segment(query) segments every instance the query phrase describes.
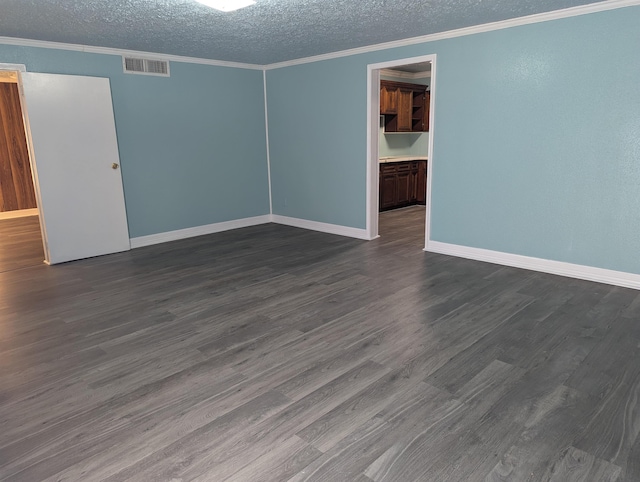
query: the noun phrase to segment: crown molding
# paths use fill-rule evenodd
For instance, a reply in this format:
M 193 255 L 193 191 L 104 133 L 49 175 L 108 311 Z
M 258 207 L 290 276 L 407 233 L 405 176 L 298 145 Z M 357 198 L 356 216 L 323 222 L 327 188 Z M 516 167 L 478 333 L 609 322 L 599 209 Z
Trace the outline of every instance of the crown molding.
M 640 6 L 640 0 L 607 0 L 597 3 L 537 14 L 432 34 L 345 50 L 308 57 L 264 65 L 224 61 L 150 52 L 55 42 L 0 36 L 0 44 L 74 51 L 80 52 L 122 56 L 127 55 L 141 56 L 153 60 L 166 60 L 177 62 L 255 70 L 269 70 L 378 51 L 446 39 L 471 35 L 525 25 L 578 16 L 599 12 L 634 6 Z
M 413 79 L 413 80 L 418 79 L 431 78 L 431 72 L 414 72 L 416 73 L 411 72 L 397 71 L 390 68 L 380 69 L 380 75 L 400 78 Z
M 0 63 L 0 70 L 10 70 L 15 71 L 26 72 L 26 65 L 24 64 L 4 63 Z
M 167 61 L 225 67 L 256 70 L 264 70 L 262 65 L 206 59 L 158 53 L 93 46 L 26 39 L 0 36 L 0 44 L 52 49 L 90 53 L 119 56 L 132 56 L 141 57 L 151 60 L 169 60 Z
M 573 7 L 506 20 L 452 30 L 439 33 L 399 40 L 314 56 L 265 65 L 265 70 L 269 70 L 310 63 L 395 48 L 459 37 L 537 23 L 578 16 L 599 12 L 640 5 L 640 0 L 605 0 L 605 1 L 592 4 Z

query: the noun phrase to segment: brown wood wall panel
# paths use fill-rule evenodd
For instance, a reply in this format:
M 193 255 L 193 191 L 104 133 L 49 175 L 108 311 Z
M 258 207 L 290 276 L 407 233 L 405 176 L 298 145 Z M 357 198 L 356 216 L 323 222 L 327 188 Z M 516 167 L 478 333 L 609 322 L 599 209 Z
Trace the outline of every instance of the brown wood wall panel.
M 35 193 L 32 177 L 22 116 L 18 87 L 16 83 L 0 83 L 0 211 L 35 208 L 36 204 Z

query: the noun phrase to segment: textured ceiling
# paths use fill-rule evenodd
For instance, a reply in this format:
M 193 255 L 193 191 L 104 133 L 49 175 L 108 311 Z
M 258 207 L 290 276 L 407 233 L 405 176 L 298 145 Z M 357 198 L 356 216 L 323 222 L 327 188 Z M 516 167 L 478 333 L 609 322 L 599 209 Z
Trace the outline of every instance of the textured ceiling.
M 392 70 L 409 73 L 429 73 L 431 70 L 431 62 L 422 62 L 418 63 L 410 64 L 394 67 L 387 70 Z
M 576 6 L 600 2 L 596 0 L 257 0 L 257 4 L 242 10 L 226 13 L 215 11 L 192 0 L 0 0 L 0 36 L 13 37 L 161 53 L 262 65 L 413 37 Z

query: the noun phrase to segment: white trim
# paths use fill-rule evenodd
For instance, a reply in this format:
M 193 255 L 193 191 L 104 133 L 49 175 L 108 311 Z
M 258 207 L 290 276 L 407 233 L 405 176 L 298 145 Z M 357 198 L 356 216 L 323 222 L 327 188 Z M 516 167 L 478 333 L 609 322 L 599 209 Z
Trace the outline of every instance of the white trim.
M 500 21 L 416 37 L 345 50 L 265 65 L 264 69 L 268 70 L 315 62 L 401 47 L 487 32 L 525 25 L 578 16 L 599 12 L 640 5 L 640 0 L 605 0 L 605 1 L 592 4 L 579 6 Z
M 0 70 L 3 70 L 26 72 L 26 66 L 25 64 L 5 63 L 0 63 Z
M 367 65 L 367 120 L 366 159 L 367 163 L 366 174 L 366 228 L 368 239 L 374 239 L 378 237 L 379 193 L 379 131 L 380 127 L 379 120 L 379 94 L 380 90 L 379 75 L 381 71 L 390 67 L 425 62 L 431 62 L 431 84 L 430 89 L 431 95 L 429 135 L 429 149 L 427 166 L 428 172 L 426 199 L 426 224 L 428 228 L 430 216 L 430 185 L 433 145 L 435 93 L 435 77 L 437 54 L 400 59 Z
M 172 231 L 137 237 L 130 239 L 131 249 L 199 236 L 262 224 L 273 223 L 291 226 L 316 231 L 360 239 L 369 240 L 366 230 L 355 228 L 307 220 L 278 215 L 272 215 L 268 214 L 259 216 L 234 220 Z
M 382 75 L 399 78 L 414 79 L 422 79 L 431 77 L 431 72 L 409 72 L 399 71 L 388 68 L 386 69 L 381 69 L 380 74 Z
M 264 65 L 207 59 L 159 53 L 83 45 L 0 36 L 0 44 L 76 51 L 112 55 L 143 55 L 152 59 L 163 59 L 178 62 L 257 70 L 268 70 L 321 61 L 400 47 L 493 31 L 519 26 L 584 15 L 599 12 L 640 5 L 640 0 L 606 0 L 601 2 L 542 13 L 453 30 L 411 38 L 377 44 L 275 63 Z
M 433 166 L 435 157 L 434 154 L 434 143 L 436 119 L 435 112 L 436 102 L 436 74 L 437 70 L 436 65 L 436 55 L 433 55 L 434 59 L 431 66 L 430 95 L 428 145 L 427 179 L 426 192 L 425 235 L 425 246 L 430 238 L 431 226 L 432 187 L 433 183 Z
M 271 215 L 272 222 L 276 223 L 305 229 L 354 238 L 366 240 L 371 240 L 366 230 L 362 229 L 338 225 L 325 223 L 290 217 L 279 215 Z
M 380 69 L 376 69 L 375 66 L 367 65 L 367 106 L 366 110 L 367 120 L 366 144 L 366 230 L 368 239 L 373 239 L 378 237 L 379 185 L 379 155 L 380 105 Z
M 28 209 L 24 209 L 2 212 L 0 212 L 0 220 L 11 219 L 32 216 L 38 216 L 39 212 L 38 208 L 32 208 Z
M 599 268 L 526 256 L 519 255 L 457 245 L 434 241 L 429 241 L 424 251 L 454 256 L 524 269 L 548 273 L 556 275 L 603 283 L 640 290 L 640 275 L 636 274 Z
M 64 43 L 0 36 L 0 44 L 53 49 L 120 56 L 143 56 L 148 59 L 153 60 L 165 60 L 177 62 L 246 69 L 255 70 L 264 70 L 262 65 L 190 57 L 168 54 L 103 47 Z
M 254 217 L 240 219 L 199 226 L 150 235 L 131 238 L 130 243 L 132 249 L 172 241 L 230 230 L 267 223 L 271 222 L 271 215 L 263 215 Z
M 34 185 L 36 201 L 39 218 L 39 222 L 44 255 L 44 262 L 49 265 L 51 258 L 48 242 L 48 237 L 45 219 L 43 215 L 43 207 L 39 178 L 35 158 L 33 142 L 31 133 L 28 109 L 24 93 L 22 77 L 22 71 L 18 71 L 18 86 L 23 124 L 27 143 L 27 148 L 33 184 Z
M 272 189 L 271 170 L 270 155 L 269 132 L 268 112 L 267 91 L 267 86 L 266 71 L 263 70 L 263 91 L 264 99 L 265 121 L 266 149 L 268 182 L 269 204 L 269 212 L 272 216 L 273 212 Z

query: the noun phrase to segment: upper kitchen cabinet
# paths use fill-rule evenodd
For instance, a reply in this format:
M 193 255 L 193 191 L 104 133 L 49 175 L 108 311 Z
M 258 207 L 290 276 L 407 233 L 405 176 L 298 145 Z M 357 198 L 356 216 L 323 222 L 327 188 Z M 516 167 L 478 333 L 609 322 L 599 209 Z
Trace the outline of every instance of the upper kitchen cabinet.
M 380 101 L 380 114 L 384 116 L 385 132 L 427 132 L 429 128 L 429 110 L 430 96 L 424 85 L 406 83 L 381 80 Z
M 400 86 L 398 96 L 397 132 L 411 132 L 413 129 L 412 115 L 413 95 L 413 91 L 409 88 Z
M 386 81 L 381 81 L 380 106 L 381 114 L 397 114 L 398 110 L 398 87 L 389 83 L 384 82 Z
M 413 91 L 412 118 L 412 131 L 425 132 L 429 132 L 429 120 L 430 98 L 430 92 L 423 90 L 421 91 Z

